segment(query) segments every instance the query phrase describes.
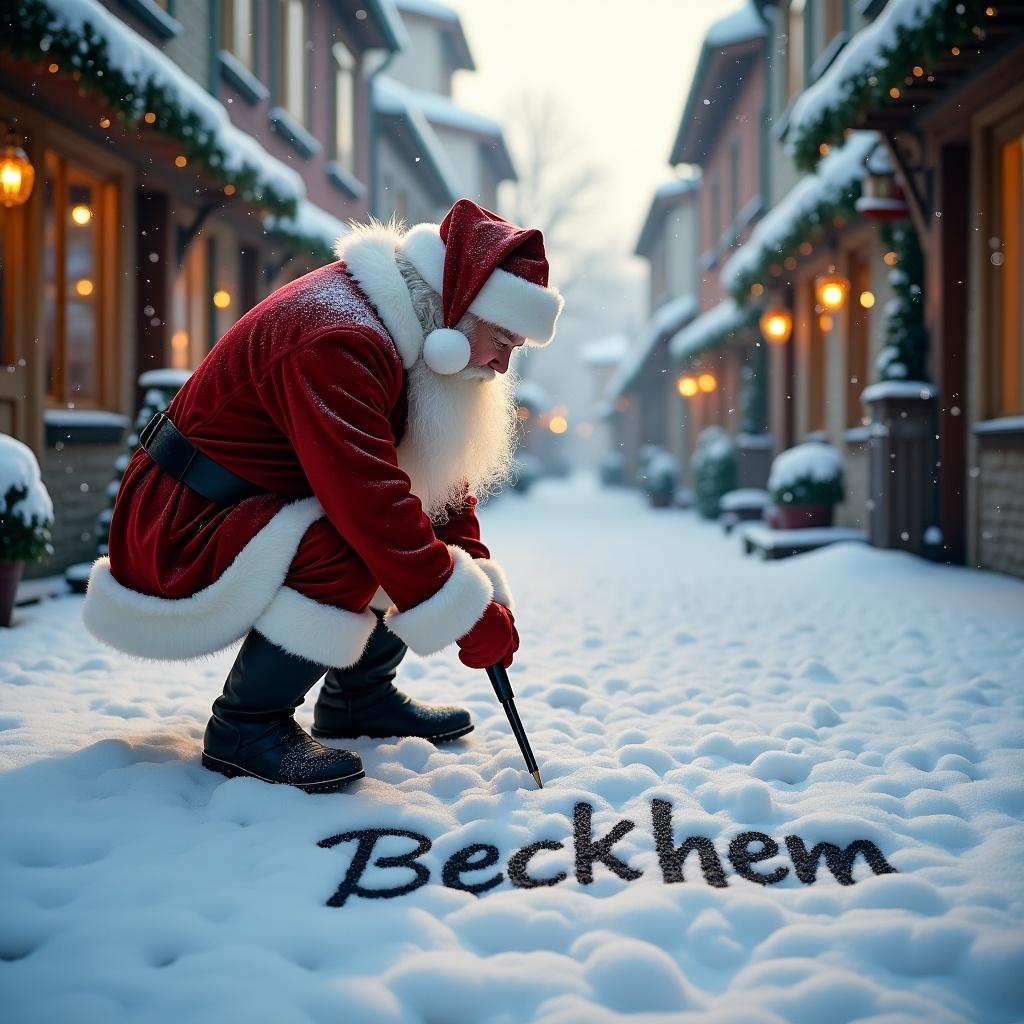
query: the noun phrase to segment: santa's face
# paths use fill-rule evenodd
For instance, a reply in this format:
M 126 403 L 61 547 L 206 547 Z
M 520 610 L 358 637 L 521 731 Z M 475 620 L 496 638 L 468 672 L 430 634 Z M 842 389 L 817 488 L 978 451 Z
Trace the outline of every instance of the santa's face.
M 525 344 L 525 338 L 515 335 L 503 328 L 485 321 L 479 321 L 468 337 L 470 342 L 470 358 L 467 367 L 460 373 L 464 378 L 471 379 L 492 380 L 496 374 L 503 374 L 507 372 L 512 354 L 518 348 Z

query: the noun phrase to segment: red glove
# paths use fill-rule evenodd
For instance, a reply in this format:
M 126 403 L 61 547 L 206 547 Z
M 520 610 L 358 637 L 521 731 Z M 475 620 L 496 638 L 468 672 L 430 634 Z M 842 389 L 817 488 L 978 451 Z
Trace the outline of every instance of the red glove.
M 456 641 L 460 649 L 459 658 L 467 667 L 481 669 L 502 662 L 506 669 L 511 666 L 514 652 L 519 649 L 519 638 L 512 613 L 504 606 L 492 600 L 487 607 L 482 617 L 467 634 Z

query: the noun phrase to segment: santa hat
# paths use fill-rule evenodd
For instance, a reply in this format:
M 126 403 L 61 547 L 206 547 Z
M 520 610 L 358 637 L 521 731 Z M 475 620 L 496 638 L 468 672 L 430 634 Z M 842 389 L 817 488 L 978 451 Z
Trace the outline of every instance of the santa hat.
M 440 224 L 420 223 L 409 230 L 399 247 L 428 285 L 442 297 L 444 326 L 428 334 L 423 345 L 423 359 L 435 373 L 453 374 L 467 367 L 470 355 L 469 339 L 454 327 L 468 311 L 523 338 L 530 347 L 544 347 L 551 342 L 564 301 L 558 291 L 548 286 L 548 268 L 541 230 L 520 228 L 470 200 L 458 199 Z

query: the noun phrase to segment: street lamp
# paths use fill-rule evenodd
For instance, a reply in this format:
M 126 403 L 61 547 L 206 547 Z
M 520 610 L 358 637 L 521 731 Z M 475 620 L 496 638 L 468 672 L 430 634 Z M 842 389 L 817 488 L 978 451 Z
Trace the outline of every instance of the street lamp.
M 28 199 L 32 191 L 35 175 L 35 170 L 13 129 L 9 128 L 6 136 L 0 161 L 0 203 L 7 208 L 23 205 Z
M 779 307 L 773 307 L 765 310 L 759 320 L 759 326 L 763 336 L 772 344 L 783 344 L 789 340 L 793 327 L 793 320 L 791 315 L 786 309 Z
M 677 382 L 677 389 L 680 395 L 684 398 L 690 398 L 696 395 L 699 389 L 698 382 L 692 376 L 684 375 Z
M 717 387 L 717 381 L 714 375 L 708 372 L 699 375 L 697 379 L 697 383 L 700 390 L 705 393 L 710 393 L 715 391 Z
M 836 312 L 842 309 L 845 304 L 849 288 L 849 281 L 840 275 L 832 273 L 818 277 L 815 282 L 815 289 L 817 302 L 826 312 Z

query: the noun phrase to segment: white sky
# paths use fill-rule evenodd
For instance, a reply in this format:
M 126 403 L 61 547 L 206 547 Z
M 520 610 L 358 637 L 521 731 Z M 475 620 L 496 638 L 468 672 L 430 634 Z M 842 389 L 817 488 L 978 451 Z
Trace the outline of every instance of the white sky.
M 632 251 L 655 187 L 674 175 L 667 162 L 706 29 L 712 22 L 743 5 L 741 0 L 595 0 L 444 0 L 459 13 L 478 71 L 459 71 L 454 80 L 454 99 L 469 108 L 499 119 L 507 102 L 527 89 L 551 90 L 574 115 L 573 131 L 579 135 L 589 156 L 608 165 L 607 235 L 619 242 L 623 255 Z

